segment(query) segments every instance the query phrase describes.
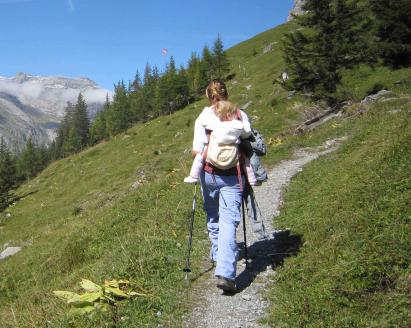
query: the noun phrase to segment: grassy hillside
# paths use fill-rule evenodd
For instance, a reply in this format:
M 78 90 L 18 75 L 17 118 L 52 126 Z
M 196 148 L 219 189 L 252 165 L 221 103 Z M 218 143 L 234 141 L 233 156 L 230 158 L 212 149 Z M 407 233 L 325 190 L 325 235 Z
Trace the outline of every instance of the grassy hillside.
M 274 284 L 269 296 L 273 305 L 269 322 L 275 327 L 408 327 L 411 322 L 409 313 L 411 290 L 410 271 L 410 218 L 411 182 L 409 169 L 411 165 L 411 146 L 410 93 L 402 95 L 402 99 L 370 106 L 361 117 L 346 117 L 309 134 L 306 138 L 315 143 L 325 137 L 349 135 L 349 140 L 338 152 L 313 162 L 296 178 L 287 193 L 282 214 L 278 219 L 278 225 L 291 228 L 294 234 L 301 235 L 304 242 L 299 254 L 287 260 L 274 279 Z
M 9 209 L 10 219 L 3 214 L 0 225 L 0 248 L 7 242 L 10 246 L 23 245 L 23 250 L 15 256 L 0 262 L 0 316 L 5 327 L 128 327 L 142 326 L 155 327 L 160 323 L 166 326 L 180 326 L 181 316 L 189 307 L 181 269 L 184 265 L 189 216 L 193 188 L 181 182 L 192 162 L 189 154 L 194 120 L 206 103 L 203 99 L 172 115 L 137 125 L 125 133 L 79 154 L 52 164 L 36 178 L 22 186 L 17 192 L 24 197 Z M 342 207 L 336 204 L 328 210 L 321 210 L 320 201 L 324 196 L 325 204 L 339 196 L 327 192 L 329 178 L 333 180 L 337 161 L 339 170 L 358 169 L 355 177 L 364 171 L 371 175 L 362 180 L 347 180 L 348 174 L 339 176 L 332 185 L 338 191 L 350 181 L 350 189 L 340 197 L 354 198 L 353 190 L 360 192 L 363 208 L 367 197 L 376 198 L 373 189 L 360 188 L 367 180 L 378 181 L 378 176 L 385 176 L 386 171 L 372 173 L 379 168 L 381 150 L 372 147 L 382 142 L 382 150 L 391 151 L 405 141 L 404 137 L 388 138 L 402 122 L 408 122 L 409 98 L 398 103 L 388 103 L 372 118 L 358 117 L 331 122 L 313 133 L 295 137 L 287 133 L 287 127 L 305 118 L 300 112 L 310 104 L 303 96 L 292 96 L 272 81 L 284 70 L 279 41 L 283 32 L 293 25 L 282 25 L 228 50 L 235 75 L 228 85 L 232 99 L 240 105 L 253 101 L 247 111 L 255 126 L 261 130 L 272 147 L 265 164 L 271 165 L 290 155 L 296 146 L 316 144 L 333 135 L 348 134 L 353 136 L 349 144 L 337 156 L 319 162 L 327 179 L 320 180 L 321 173 L 312 166 L 299 179 L 293 192 L 287 199 L 288 204 L 282 221 L 303 235 L 304 240 L 310 240 L 310 234 L 299 226 L 312 227 L 313 220 L 331 223 L 342 219 L 338 216 L 328 222 L 328 218 Z M 81 277 L 100 283 L 109 278 L 129 278 L 134 289 L 149 295 L 126 302 L 107 313 L 88 318 L 71 318 L 67 316 L 67 307 L 52 295 L 53 290 L 77 290 Z M 406 69 L 394 72 L 384 68 L 369 69 L 361 68 L 347 73 L 340 91 L 359 99 L 378 82 L 391 89 L 397 80 L 404 81 L 395 87 L 398 95 L 409 94 L 411 71 Z M 201 270 L 201 259 L 209 252 L 203 213 L 198 211 L 196 217 L 193 272 L 197 275 Z M 276 299 L 273 311 L 273 326 L 282 321 L 287 326 L 287 302 Z M 386 181 L 392 181 L 385 208 L 390 208 L 404 186 L 389 178 L 395 174 L 394 167 Z M 284 270 L 297 270 L 293 263 L 310 260 L 307 242 L 297 257 L 285 263 Z M 312 202 L 309 196 L 314 196 L 319 206 L 309 206 L 301 217 L 294 216 L 304 205 Z M 368 229 L 361 237 L 366 245 L 374 238 Z M 318 232 L 316 243 L 321 244 L 330 235 Z M 391 115 L 388 111 L 399 106 L 403 109 L 399 115 Z M 313 286 L 313 296 L 322 288 L 312 282 L 306 286 Z M 282 295 L 286 297 L 286 285 L 278 282 Z M 301 297 L 301 288 L 296 289 L 293 299 Z M 343 215 L 350 217 L 357 207 L 353 207 Z M 402 213 L 404 207 L 395 207 L 394 213 Z M 409 286 L 409 278 L 401 275 L 405 285 Z M 363 143 L 376 132 L 369 145 Z M 365 151 L 372 149 L 363 159 L 360 155 Z M 317 194 L 306 192 L 315 186 Z M 277 287 L 273 287 L 273 297 L 277 297 Z M 361 258 L 369 258 L 365 250 Z M 304 198 L 297 197 L 297 193 L 304 193 Z M 353 232 L 347 228 L 341 234 Z M 280 136 L 282 143 L 274 142 Z M 399 131 L 410 128 L 404 125 Z M 398 156 L 398 163 L 405 161 Z M 341 155 L 341 163 L 335 159 Z M 296 309 L 295 316 L 301 315 Z
M 113 139 L 74 156 L 53 163 L 36 178 L 22 186 L 17 192 L 24 197 L 8 210 L 12 218 L 2 217 L 0 232 L 0 245 L 25 245 L 23 251 L 15 256 L 0 262 L 0 313 L 8 327 L 64 327 L 68 326 L 91 327 L 100 326 L 104 322 L 116 327 L 155 326 L 160 323 L 176 327 L 185 309 L 185 286 L 181 269 L 184 265 L 189 214 L 192 198 L 192 187 L 183 184 L 182 180 L 191 165 L 190 151 L 194 121 L 206 103 L 204 99 L 175 114 L 138 125 Z M 67 307 L 50 293 L 54 290 L 77 290 L 81 277 L 100 283 L 109 278 L 129 278 L 134 289 L 148 291 L 150 297 L 140 297 L 117 308 L 112 312 L 90 320 L 66 317 Z M 257 57 L 250 60 L 238 50 L 232 49 L 229 54 L 233 59 L 242 61 L 249 72 L 247 76 L 241 76 L 237 67 L 235 80 L 229 86 L 235 100 L 241 105 L 251 100 L 256 104 L 248 108 L 257 128 L 266 116 L 264 127 L 272 133 L 277 133 L 299 116 L 283 103 L 274 109 L 267 100 L 266 92 L 274 96 L 271 82 L 263 67 L 253 73 Z M 202 256 L 208 252 L 203 213 L 198 211 L 196 225 L 193 270 L 198 273 Z M 258 55 L 272 71 L 281 70 L 279 51 L 274 51 Z M 276 29 L 265 34 L 270 39 L 278 39 L 280 35 Z M 267 45 L 264 37 L 253 43 L 261 49 Z M 255 83 L 248 95 L 241 94 L 249 83 Z M 275 116 L 267 115 L 275 110 Z M 261 79 L 262 71 L 266 76 Z

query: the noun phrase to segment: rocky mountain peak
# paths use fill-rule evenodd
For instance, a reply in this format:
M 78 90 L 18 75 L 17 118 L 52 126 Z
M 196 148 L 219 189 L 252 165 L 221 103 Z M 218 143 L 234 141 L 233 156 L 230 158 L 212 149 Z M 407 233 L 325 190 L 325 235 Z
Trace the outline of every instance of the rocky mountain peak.
M 27 74 L 23 72 L 20 72 L 16 74 L 14 78 L 11 78 L 18 83 L 22 83 L 28 80 L 28 76 Z
M 54 139 L 56 130 L 63 116 L 67 102 L 75 103 L 80 92 L 82 93 L 88 105 L 88 111 L 90 118 L 94 117 L 97 111 L 101 109 L 105 101 L 107 93 L 111 98 L 112 92 L 99 87 L 95 82 L 86 77 L 72 78 L 56 76 L 36 76 L 21 72 L 12 77 L 4 77 L 0 76 L 0 134 L 6 141 L 10 145 L 16 145 L 17 150 L 30 137 L 39 144 L 49 143 Z

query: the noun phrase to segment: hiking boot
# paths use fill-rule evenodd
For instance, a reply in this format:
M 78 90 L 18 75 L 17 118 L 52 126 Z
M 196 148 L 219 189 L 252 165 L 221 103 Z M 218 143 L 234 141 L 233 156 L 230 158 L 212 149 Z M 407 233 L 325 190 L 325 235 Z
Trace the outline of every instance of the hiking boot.
M 236 292 L 236 288 L 234 280 L 232 280 L 219 276 L 218 277 L 217 287 L 225 292 L 232 292 L 230 293 Z
M 190 177 L 192 176 L 188 176 L 184 178 L 184 181 L 185 183 L 194 184 L 198 182 L 198 178 Z

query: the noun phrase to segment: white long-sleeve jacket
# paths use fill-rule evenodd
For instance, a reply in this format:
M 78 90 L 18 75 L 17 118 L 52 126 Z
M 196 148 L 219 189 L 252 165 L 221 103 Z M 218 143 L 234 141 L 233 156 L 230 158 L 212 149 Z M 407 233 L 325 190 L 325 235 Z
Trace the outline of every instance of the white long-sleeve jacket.
M 247 115 L 242 111 L 240 111 L 241 115 L 241 120 L 224 121 L 222 122 L 216 115 L 212 106 L 209 107 L 205 107 L 196 120 L 194 128 L 193 151 L 201 153 L 208 140 L 207 139 L 206 129 L 213 131 L 214 137 L 218 138 L 218 143 L 229 144 L 235 142 L 240 138 L 246 138 L 250 136 L 251 132 L 251 126 Z

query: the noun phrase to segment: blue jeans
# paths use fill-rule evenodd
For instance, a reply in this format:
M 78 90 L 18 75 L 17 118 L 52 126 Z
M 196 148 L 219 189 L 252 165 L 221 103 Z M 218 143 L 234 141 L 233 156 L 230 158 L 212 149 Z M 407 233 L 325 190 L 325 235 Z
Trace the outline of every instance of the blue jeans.
M 237 176 L 221 176 L 209 174 L 203 170 L 200 175 L 201 186 L 204 203 L 204 208 L 207 218 L 207 224 L 208 232 L 211 243 L 211 258 L 216 261 L 216 268 L 215 275 L 234 280 L 236 276 L 236 265 L 238 254 L 238 249 L 236 239 L 236 231 L 241 219 L 241 214 L 242 194 Z M 244 186 L 244 177 L 242 177 Z

